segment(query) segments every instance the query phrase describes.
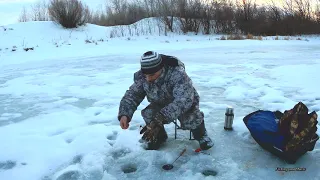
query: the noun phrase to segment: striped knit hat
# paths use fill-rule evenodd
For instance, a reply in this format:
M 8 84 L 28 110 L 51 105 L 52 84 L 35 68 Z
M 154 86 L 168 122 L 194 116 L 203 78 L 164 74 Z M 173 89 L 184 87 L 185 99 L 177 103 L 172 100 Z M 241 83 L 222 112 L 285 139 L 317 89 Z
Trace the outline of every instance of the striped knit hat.
M 161 55 L 156 52 L 152 51 L 148 51 L 143 54 L 140 60 L 141 68 L 142 73 L 145 74 L 152 74 L 160 70 L 163 66 L 163 62 L 161 56 Z

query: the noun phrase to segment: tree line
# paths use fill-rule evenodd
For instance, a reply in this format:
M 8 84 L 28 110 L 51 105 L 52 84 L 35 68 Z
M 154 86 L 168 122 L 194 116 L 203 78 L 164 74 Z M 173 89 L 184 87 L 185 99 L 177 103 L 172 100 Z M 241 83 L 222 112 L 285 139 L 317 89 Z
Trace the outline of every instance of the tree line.
M 154 17 L 159 17 L 168 30 L 173 32 L 173 25 L 175 21 L 179 21 L 181 30 L 185 33 L 189 32 L 209 34 L 215 33 L 224 34 L 232 34 L 237 33 L 259 35 L 289 35 L 320 34 L 320 0 L 271 0 L 266 4 L 262 5 L 258 4 L 253 0 L 128 0 L 110 0 L 105 2 L 105 7 L 98 10 L 90 10 L 87 5 L 78 0 L 49 0 L 48 2 L 44 1 L 37 3 L 31 7 L 31 13 L 24 7 L 19 19 L 20 22 L 31 21 L 43 21 L 52 20 L 57 22 L 67 28 L 73 28 L 88 23 L 104 26 L 129 25 L 145 18 Z

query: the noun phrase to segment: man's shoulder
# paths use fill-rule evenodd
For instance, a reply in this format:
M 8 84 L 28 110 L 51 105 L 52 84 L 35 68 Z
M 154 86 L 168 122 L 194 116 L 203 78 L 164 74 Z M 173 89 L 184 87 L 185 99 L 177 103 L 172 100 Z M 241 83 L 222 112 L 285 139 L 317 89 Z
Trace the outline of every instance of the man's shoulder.
M 180 66 L 176 66 L 172 67 L 168 67 L 171 68 L 173 73 L 179 73 L 177 74 L 184 73 L 185 73 L 185 71 L 184 67 Z
M 139 70 L 135 72 L 134 75 L 134 81 L 138 81 L 144 78 L 143 74 L 141 70 Z
M 185 72 L 185 67 L 180 65 L 176 65 L 178 66 L 168 66 L 169 69 L 174 73 L 185 73 L 186 71 Z
M 171 67 L 173 66 L 169 67 L 171 66 L 168 67 L 169 71 L 168 70 L 169 74 L 168 72 L 169 76 L 169 79 L 174 80 L 175 80 L 185 77 L 187 75 L 185 71 L 184 67 L 179 66 Z

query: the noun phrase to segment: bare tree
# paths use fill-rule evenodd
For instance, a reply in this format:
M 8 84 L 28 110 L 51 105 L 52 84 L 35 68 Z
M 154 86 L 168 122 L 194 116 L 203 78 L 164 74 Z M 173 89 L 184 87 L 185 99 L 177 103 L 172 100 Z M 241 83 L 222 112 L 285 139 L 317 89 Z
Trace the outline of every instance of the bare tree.
M 189 17 L 189 13 L 188 15 L 189 11 L 188 13 L 190 7 L 188 7 L 189 5 L 187 0 L 177 0 L 177 15 L 179 18 L 179 20 L 181 24 L 181 29 L 185 34 L 188 30 L 188 27 L 187 27 L 190 22 L 188 22 L 192 19 L 190 18 Z
M 132 3 L 128 5 L 127 16 L 126 14 L 127 20 L 127 24 L 131 24 L 136 22 L 149 16 L 148 15 L 148 14 L 146 10 L 139 1 L 135 1 L 135 3 Z
M 269 23 L 267 12 L 268 14 L 268 11 L 266 7 L 262 6 L 263 7 L 258 7 L 254 9 L 256 11 L 254 11 L 252 20 L 250 22 L 250 33 L 257 35 L 265 35 L 267 30 L 270 26 L 268 26 L 268 21 Z
M 243 4 L 243 14 L 244 12 L 243 16 L 245 17 L 243 17 L 245 21 L 250 21 L 253 17 L 253 7 L 251 7 L 256 5 L 254 4 L 253 6 L 252 1 L 253 0 L 242 0 Z
M 276 5 L 274 0 L 271 0 L 271 4 L 268 5 L 269 13 L 269 19 L 275 22 L 277 22 L 281 21 L 282 14 L 282 10 Z
M 203 8 L 201 12 L 201 25 L 203 26 L 203 30 L 205 34 L 210 34 L 210 31 L 212 26 L 212 22 L 214 14 L 214 0 L 204 0 Z
M 222 1 L 214 1 L 213 4 L 213 12 L 214 10 L 213 16 L 214 22 L 215 20 L 214 27 L 216 33 L 229 33 L 227 34 L 234 32 L 236 27 L 235 27 L 234 23 L 236 19 L 235 16 L 236 8 L 233 4 L 232 2 Z
M 302 19 L 307 20 L 311 20 L 311 9 L 312 9 L 311 7 L 310 0 L 294 0 L 295 7 L 297 16 Z
M 26 7 L 23 7 L 23 10 L 22 10 L 18 20 L 20 22 L 25 22 L 29 21 L 28 13 Z
M 161 23 L 159 30 L 163 28 L 164 23 L 165 33 L 169 31 L 173 32 L 175 29 L 174 22 L 178 21 L 183 32 L 194 32 L 198 33 L 202 26 L 204 34 L 209 34 L 213 32 L 218 33 L 232 33 L 241 32 L 247 34 L 249 33 L 259 35 L 289 35 L 307 33 L 319 33 L 320 15 L 320 0 L 318 0 L 318 8 L 312 8 L 311 0 L 272 0 L 268 6 L 258 6 L 254 0 L 163 0 L 111 0 L 104 11 L 97 13 L 91 13 L 90 22 L 99 23 L 99 25 L 111 26 L 116 25 L 128 25 L 147 17 L 159 17 Z M 283 6 L 279 8 L 279 2 L 282 2 Z
M 172 32 L 173 32 L 173 23 L 175 15 L 176 7 L 176 1 L 174 0 L 157 0 L 157 5 L 158 13 L 161 18 L 161 19 L 168 29 Z
M 283 29 L 283 34 L 291 35 L 296 34 L 296 27 L 294 26 L 295 22 L 295 15 L 294 4 L 293 0 L 283 0 L 283 7 L 284 17 L 282 21 L 283 25 L 282 31 Z
M 39 1 L 32 5 L 31 4 L 32 17 L 31 17 L 33 21 L 47 21 L 49 20 L 48 9 L 47 3 L 43 0 L 44 1 Z
M 135 1 L 130 5 L 127 0 L 111 0 L 110 3 L 110 5 L 107 5 L 107 14 L 108 20 L 110 25 L 127 25 L 134 22 L 135 20 L 133 19 L 137 19 L 137 16 L 139 16 L 137 10 L 138 12 L 139 7 L 137 3 L 137 1 Z M 131 15 L 128 14 L 131 13 Z
M 149 13 L 145 4 L 146 3 L 141 0 L 131 0 L 130 3 L 126 0 L 114 0 L 110 1 L 107 1 L 105 5 L 105 10 L 101 10 L 101 12 L 97 12 L 93 13 L 92 14 L 94 20 L 93 22 L 98 24 L 99 25 L 107 26 L 122 25 L 128 25 L 136 22 L 147 17 L 149 17 Z
M 312 10 L 311 1 L 312 0 L 283 0 L 284 2 L 284 10 L 285 16 L 283 20 L 283 24 L 285 25 L 284 30 L 285 28 L 285 34 L 289 34 L 291 35 L 295 34 L 312 33 L 316 32 L 316 30 L 315 19 L 313 18 L 316 13 Z
M 156 3 L 157 5 L 157 0 L 143 0 L 144 2 L 144 6 L 148 14 L 148 17 L 153 17 L 157 16 L 157 7 Z
M 127 23 L 125 22 L 126 16 L 126 12 L 128 8 L 128 4 L 126 0 L 111 0 L 110 2 L 111 4 L 112 5 L 107 7 L 107 11 L 108 17 L 109 17 L 111 22 L 113 21 L 114 24 L 123 25 Z
M 274 0 L 272 0 L 268 6 L 267 7 L 267 17 L 268 21 L 267 23 L 268 27 L 266 31 L 266 34 L 269 35 L 277 35 L 282 33 L 283 29 L 283 23 L 282 23 L 284 15 L 284 11 L 277 5 L 276 5 Z
M 284 13 L 286 13 L 287 16 L 291 15 L 292 17 L 294 14 L 294 5 L 293 0 L 282 0 L 283 5 Z
M 237 16 L 236 20 L 238 28 L 242 30 L 245 34 L 252 33 L 252 21 L 254 17 L 254 15 L 257 11 L 257 6 L 255 2 L 252 2 L 252 0 L 241 0 L 241 2 L 238 2 L 237 7 Z
M 316 8 L 315 13 L 317 23 L 320 24 L 320 0 L 318 0 L 316 4 Z
M 202 18 L 203 6 L 201 1 L 199 0 L 178 0 L 178 4 L 177 5 L 179 20 L 181 24 L 181 29 L 184 33 L 189 32 L 194 32 L 197 34 L 199 31 L 200 23 L 201 23 L 200 19 Z
M 88 21 L 89 13 L 90 12 L 88 7 L 87 6 L 82 4 L 79 0 L 51 0 L 50 2 L 49 9 L 49 13 L 51 18 L 56 22 L 62 25 L 63 27 L 68 28 L 74 28 L 83 25 Z

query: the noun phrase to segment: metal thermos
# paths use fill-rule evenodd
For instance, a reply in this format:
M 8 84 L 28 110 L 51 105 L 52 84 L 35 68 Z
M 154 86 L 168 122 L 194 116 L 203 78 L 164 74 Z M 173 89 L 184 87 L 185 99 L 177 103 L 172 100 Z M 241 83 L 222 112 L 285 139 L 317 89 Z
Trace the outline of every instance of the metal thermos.
M 231 107 L 227 107 L 226 109 L 225 116 L 225 120 L 224 129 L 226 130 L 230 130 L 234 129 L 232 127 L 234 116 L 234 109 Z

